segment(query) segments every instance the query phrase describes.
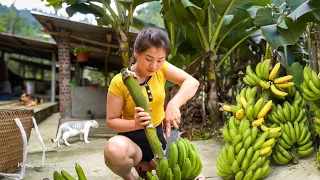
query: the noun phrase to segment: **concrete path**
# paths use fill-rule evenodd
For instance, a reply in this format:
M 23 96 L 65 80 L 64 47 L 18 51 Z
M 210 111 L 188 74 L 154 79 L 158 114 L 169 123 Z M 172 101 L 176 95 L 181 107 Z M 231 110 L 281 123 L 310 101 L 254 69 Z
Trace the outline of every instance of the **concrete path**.
M 51 138 L 55 137 L 58 120 L 58 113 L 54 114 L 38 125 L 47 150 L 46 153 L 45 166 L 48 166 L 40 169 L 31 168 L 27 168 L 24 180 L 43 180 L 44 178 L 53 179 L 53 172 L 58 171 L 65 170 L 75 177 L 77 176 L 74 167 L 74 163 L 79 163 L 83 168 L 88 179 L 91 180 L 121 180 L 121 178 L 116 175 L 107 168 L 104 163 L 103 150 L 104 146 L 107 141 L 107 138 L 99 138 L 89 137 L 90 144 L 86 144 L 77 137 L 70 138 L 70 143 L 72 144 L 69 148 L 62 143 L 60 147 L 56 149 L 56 144 L 51 142 Z M 320 171 L 316 169 L 315 152 L 313 155 L 299 161 L 299 164 L 279 167 L 272 166 L 273 170 L 266 180 L 320 180 Z M 192 141 L 198 149 L 202 160 L 204 164 L 203 173 L 208 180 L 217 180 L 222 179 L 215 173 L 216 165 L 216 158 L 221 150 L 224 142 L 220 140 L 210 139 L 212 140 L 196 141 Z M 40 143 L 33 128 L 28 146 L 27 164 L 31 164 L 40 165 L 42 152 Z M 138 177 L 134 169 L 131 171 Z M 4 180 L 9 180 L 9 178 L 4 178 Z
M 83 168 L 88 179 L 91 180 L 118 180 L 122 179 L 109 170 L 105 165 L 104 161 L 103 152 L 104 146 L 107 141 L 107 138 L 99 138 L 89 137 L 89 145 L 79 140 L 79 137 L 75 137 L 69 138 L 69 142 L 72 145 L 68 147 L 61 142 L 59 148 L 56 147 L 56 143 L 52 143 L 50 139 L 55 138 L 58 121 L 58 113 L 51 116 L 39 124 L 38 126 L 47 151 L 46 150 L 45 166 L 47 166 L 40 169 L 30 168 L 26 168 L 26 175 L 24 180 L 42 180 L 45 178 L 53 179 L 53 172 L 58 171 L 65 170 L 75 177 L 77 176 L 74 167 L 74 163 L 79 163 Z M 201 158 L 204 164 L 203 174 L 210 179 L 216 176 L 214 171 L 215 157 L 216 152 L 212 151 L 212 150 L 216 149 L 214 140 L 207 140 L 205 141 L 197 141 L 191 142 L 196 145 L 200 152 Z M 40 142 L 33 127 L 30 137 L 28 147 L 27 164 L 41 165 L 42 150 Z M 131 171 L 138 177 L 134 169 Z M 9 180 L 9 178 L 5 178 L 2 180 Z

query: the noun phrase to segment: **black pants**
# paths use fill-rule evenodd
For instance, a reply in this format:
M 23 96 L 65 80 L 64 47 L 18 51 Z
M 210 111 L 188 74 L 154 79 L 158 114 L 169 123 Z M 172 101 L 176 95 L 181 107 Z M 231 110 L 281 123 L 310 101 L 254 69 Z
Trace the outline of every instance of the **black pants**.
M 154 156 L 152 151 L 145 133 L 144 129 L 142 129 L 138 130 L 129 132 L 122 133 L 118 133 L 118 135 L 122 135 L 127 137 L 130 139 L 140 147 L 142 151 L 142 160 L 140 161 L 145 161 L 150 162 L 153 158 Z M 156 127 L 157 134 L 159 139 L 162 144 L 162 148 L 165 149 L 166 147 L 166 141 L 163 135 L 163 132 L 161 124 L 160 125 Z

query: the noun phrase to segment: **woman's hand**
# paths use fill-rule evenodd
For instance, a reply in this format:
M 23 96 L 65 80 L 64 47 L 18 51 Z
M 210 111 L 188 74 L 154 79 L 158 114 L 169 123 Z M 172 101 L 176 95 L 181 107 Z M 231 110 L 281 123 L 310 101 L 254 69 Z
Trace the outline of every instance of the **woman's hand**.
M 150 122 L 151 117 L 149 113 L 145 112 L 144 113 L 144 109 L 140 107 L 135 107 L 135 111 L 134 115 L 135 125 L 136 129 L 141 129 L 148 125 Z
M 171 106 L 170 102 L 166 108 L 165 114 L 166 126 L 166 137 L 167 139 L 170 135 L 171 130 L 171 126 L 172 126 L 177 129 L 179 128 L 180 121 L 181 115 L 179 107 L 172 105 Z

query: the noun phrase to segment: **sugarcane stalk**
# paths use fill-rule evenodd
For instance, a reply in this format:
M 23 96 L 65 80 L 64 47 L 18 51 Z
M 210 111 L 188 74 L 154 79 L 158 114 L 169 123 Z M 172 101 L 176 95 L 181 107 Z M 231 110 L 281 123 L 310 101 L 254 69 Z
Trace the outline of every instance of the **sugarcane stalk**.
M 125 85 L 128 89 L 131 95 L 136 106 L 136 107 L 140 107 L 144 109 L 145 112 L 150 113 L 150 109 L 145 97 L 142 93 L 140 86 L 133 72 L 129 70 L 127 69 L 129 68 L 125 68 L 121 69 L 122 79 Z M 157 132 L 152 120 L 152 117 L 151 117 L 149 125 L 145 126 L 144 130 L 153 153 L 156 158 L 157 163 L 161 158 L 162 157 L 164 157 L 164 152 L 162 148 L 162 144 L 159 139 L 157 135 Z

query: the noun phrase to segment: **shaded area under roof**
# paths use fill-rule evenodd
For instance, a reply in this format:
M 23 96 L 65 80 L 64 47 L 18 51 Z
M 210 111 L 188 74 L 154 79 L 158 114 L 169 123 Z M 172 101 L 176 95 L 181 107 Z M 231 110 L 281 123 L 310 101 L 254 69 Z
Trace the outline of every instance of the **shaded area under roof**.
M 122 61 L 121 54 L 119 54 L 119 43 L 117 35 L 112 28 L 103 27 L 85 23 L 72 21 L 64 18 L 47 15 L 37 12 L 32 11 L 31 13 L 40 23 L 44 27 L 45 31 L 51 35 L 57 43 L 58 37 L 60 32 L 66 32 L 70 33 L 70 47 L 71 59 L 72 63 L 75 59 L 73 55 L 73 51 L 75 47 L 82 44 L 86 45 L 90 50 L 88 63 L 81 63 L 81 66 L 89 66 L 100 69 L 103 72 L 105 64 L 104 64 L 107 52 L 107 46 L 111 47 L 111 51 L 107 61 L 108 61 L 108 71 L 114 70 L 119 71 L 122 67 Z M 134 42 L 136 35 L 135 33 L 130 33 L 131 42 Z M 107 33 L 112 34 L 112 38 L 111 42 L 107 42 Z
M 0 33 L 0 50 L 2 50 L 11 53 L 16 53 L 21 54 L 32 57 L 42 58 L 50 60 L 52 59 L 52 53 L 57 53 L 57 46 L 55 42 L 51 42 L 25 37 L 10 34 L 6 33 Z

